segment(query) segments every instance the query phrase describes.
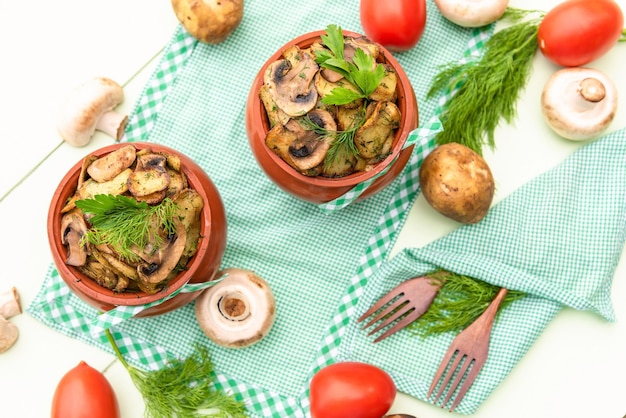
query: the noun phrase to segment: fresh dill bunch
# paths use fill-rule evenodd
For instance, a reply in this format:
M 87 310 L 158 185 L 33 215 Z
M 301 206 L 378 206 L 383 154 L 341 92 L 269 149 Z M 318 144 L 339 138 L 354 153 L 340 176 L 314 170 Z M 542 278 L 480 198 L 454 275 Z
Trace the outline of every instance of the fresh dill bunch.
M 300 122 L 304 129 L 313 131 L 320 136 L 319 140 L 324 140 L 329 137 L 332 138 L 330 146 L 324 161 L 324 166 L 331 166 L 337 157 L 344 156 L 353 157 L 359 154 L 355 144 L 354 138 L 357 130 L 363 125 L 365 118 L 364 110 L 361 108 L 352 121 L 350 126 L 346 130 L 340 131 L 329 130 L 320 126 L 314 122 L 306 115 L 301 118 Z
M 193 355 L 183 360 L 173 359 L 162 369 L 151 371 L 144 371 L 129 365 L 123 357 L 110 331 L 106 330 L 106 334 L 116 356 L 128 372 L 132 380 L 144 399 L 145 405 L 144 418 L 191 418 L 204 416 L 218 418 L 239 418 L 248 417 L 244 403 L 233 396 L 217 389 L 213 386 L 214 368 L 207 348 L 198 344 Z
M 171 199 L 165 198 L 157 205 L 152 206 L 126 196 L 101 194 L 89 199 L 76 200 L 76 206 L 84 212 L 92 214 L 90 221 L 92 228 L 84 234 L 82 240 L 97 245 L 108 244 L 126 260 L 136 260 L 138 256 L 130 250 L 135 246 L 143 249 L 149 242 L 156 248 L 160 247 L 164 241 L 158 231 L 162 230 L 168 235 L 173 235 L 176 231 L 174 219 L 177 207 Z
M 480 280 L 446 271 L 437 271 L 426 275 L 440 282 L 442 286 L 430 307 L 423 315 L 407 327 L 412 333 L 423 337 L 446 332 L 460 332 L 476 320 L 486 309 L 497 294 L 499 287 Z M 526 294 L 519 291 L 509 290 L 500 307 L 500 310 L 515 300 L 521 299 Z
M 533 59 L 538 48 L 537 41 L 538 28 L 544 16 L 544 12 L 508 8 L 502 18 L 510 21 L 514 24 L 497 32 L 485 43 L 483 55 L 479 59 L 461 63 L 448 64 L 436 75 L 428 94 L 429 99 L 439 92 L 454 92 L 452 97 L 443 107 L 440 117 L 444 130 L 437 135 L 436 141 L 439 145 L 454 142 L 464 145 L 482 155 L 483 144 L 495 149 L 494 133 L 501 120 L 511 123 L 517 114 L 516 103 L 531 74 Z M 535 17 L 526 18 L 531 15 Z

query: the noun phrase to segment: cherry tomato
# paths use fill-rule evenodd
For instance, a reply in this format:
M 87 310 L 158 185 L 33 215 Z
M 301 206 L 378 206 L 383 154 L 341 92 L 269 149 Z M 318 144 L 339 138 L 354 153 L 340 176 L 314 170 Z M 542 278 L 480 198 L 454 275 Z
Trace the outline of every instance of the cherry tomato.
M 612 0 L 567 0 L 550 10 L 544 17 L 538 29 L 538 45 L 544 56 L 558 65 L 566 67 L 574 67 L 584 65 L 599 58 L 610 50 L 616 44 L 622 33 L 624 21 L 623 14 L 618 4 Z
M 103 374 L 93 368 L 82 360 L 77 366 L 66 373 L 60 380 L 54 393 L 52 405 L 51 418 L 120 418 L 120 412 L 118 402 L 112 387 Z
M 366 36 L 371 40 L 380 44 L 391 51 L 406 51 L 414 47 L 422 36 L 426 22 L 426 5 L 425 0 L 360 0 L 360 20 Z
M 390 408 L 395 398 L 396 388 L 392 379 L 384 370 L 369 364 L 357 362 L 341 362 L 327 366 L 315 374 L 310 385 L 310 391 L 311 413 L 313 418 L 381 418 Z

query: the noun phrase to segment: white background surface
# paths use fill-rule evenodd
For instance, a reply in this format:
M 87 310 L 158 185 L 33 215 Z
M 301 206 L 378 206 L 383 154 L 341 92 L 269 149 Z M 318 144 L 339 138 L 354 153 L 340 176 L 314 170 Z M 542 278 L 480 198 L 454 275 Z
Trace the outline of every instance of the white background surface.
M 121 109 L 129 113 L 177 24 L 169 2 L 111 0 L 107 2 L 71 0 L 20 2 L 0 1 L 0 34 L 3 41 L 3 61 L 0 67 L 3 155 L 0 179 L 0 219 L 2 223 L 0 291 L 16 286 L 21 296 L 23 309 L 28 306 L 38 291 L 51 260 L 46 233 L 47 208 L 53 191 L 68 168 L 90 151 L 113 142 L 111 138 L 98 134 L 86 148 L 74 148 L 61 143 L 55 128 L 55 107 L 68 90 L 80 82 L 94 76 L 107 76 L 123 84 L 127 98 Z M 626 415 L 626 263 L 622 260 L 616 273 L 612 293 L 617 323 L 607 323 L 594 314 L 566 309 L 560 313 L 523 359 L 473 417 L 480 418 L 526 418 L 530 417 L 573 418 L 620 418 Z M 108 354 L 50 329 L 25 313 L 10 320 L 20 329 L 20 338 L 13 348 L 0 356 L 0 417 L 48 417 L 52 396 L 58 380 L 81 360 L 102 371 L 115 359 Z M 495 152 L 485 154 L 497 183 L 497 202 L 533 177 L 557 164 L 580 145 L 558 138 L 543 123 L 539 106 L 539 98 L 545 81 L 557 68 L 538 54 L 533 75 L 518 105 L 518 117 L 513 126 L 502 126 L 497 132 Z M 394 251 L 404 246 L 421 246 L 452 231 L 459 225 L 434 212 L 420 196 L 415 204 Z M 142 417 L 143 401 L 122 366 L 115 361 L 105 374 L 115 389 L 124 418 Z M 626 95 L 626 78 L 623 74 L 626 57 L 626 44 L 616 46 L 607 56 L 587 66 L 601 69 L 615 81 L 622 96 Z M 451 417 L 447 411 L 399 394 L 391 412 L 412 414 L 420 418 Z M 511 1 L 513 6 L 546 10 L 560 1 Z M 626 127 L 626 107 L 621 107 L 610 130 Z

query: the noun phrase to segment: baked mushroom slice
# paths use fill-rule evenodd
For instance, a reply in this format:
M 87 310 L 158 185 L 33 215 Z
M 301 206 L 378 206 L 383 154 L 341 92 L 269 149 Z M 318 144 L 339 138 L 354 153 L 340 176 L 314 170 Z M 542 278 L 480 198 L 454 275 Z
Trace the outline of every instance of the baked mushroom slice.
M 541 98 L 542 112 L 545 120 L 552 130 L 562 137 L 571 140 L 578 141 L 596 138 L 602 134 L 609 126 L 616 115 L 618 100 L 618 92 L 616 86 L 608 76 L 596 69 L 580 67 L 572 67 L 556 71 L 549 79 L 544 87 Z
M 6 352 L 10 348 L 14 345 L 18 338 L 19 333 L 17 327 L 12 323 L 2 316 L 0 316 L 0 353 Z
M 138 277 L 137 284 L 145 293 L 155 293 L 164 283 L 172 271 L 176 268 L 185 248 L 186 238 L 186 230 L 184 225 L 174 218 L 176 226 L 176 232 L 173 236 L 168 236 L 166 241 L 161 248 L 162 253 L 160 262 L 141 262 L 137 267 Z
M 385 149 L 385 144 L 390 134 L 399 127 L 401 117 L 400 112 L 396 105 L 392 102 L 372 102 L 368 107 L 366 113 L 366 120 L 363 125 L 359 128 L 355 134 L 355 144 L 360 156 L 366 159 L 379 158 Z
M 136 167 L 130 175 L 128 179 L 128 189 L 134 197 L 145 197 L 157 193 L 166 191 L 170 183 L 170 177 L 166 169 L 167 158 L 161 154 L 149 153 L 137 154 L 136 163 Z M 151 199 L 150 204 L 158 203 L 159 200 Z M 161 194 L 165 197 L 165 193 Z
M 302 116 L 314 108 L 318 99 L 317 91 L 313 85 L 313 80 L 318 71 L 319 67 L 310 53 L 294 45 L 283 52 L 284 59 L 278 60 L 269 65 L 264 75 L 264 83 L 267 87 L 270 95 L 276 105 L 286 114 L 292 117 Z
M 100 183 L 108 181 L 114 178 L 120 173 L 131 166 L 135 162 L 136 154 L 136 148 L 132 145 L 127 145 L 111 152 L 104 156 L 96 159 L 87 168 L 87 172 L 91 178 Z
M 265 108 L 269 123 L 271 128 L 279 124 L 286 124 L 291 117 L 288 115 L 277 106 L 272 97 L 270 93 L 269 87 L 267 84 L 263 84 L 259 91 L 259 97 Z
M 220 346 L 230 348 L 240 348 L 247 347 L 258 342 L 268 334 L 274 322 L 276 313 L 276 305 L 274 296 L 270 287 L 266 281 L 251 271 L 243 269 L 231 268 L 221 272 L 220 276 L 226 276 L 221 282 L 203 291 L 195 303 L 195 314 L 200 327 L 207 337 Z
M 384 76 L 379 84 L 374 91 L 370 94 L 369 99 L 373 101 L 384 101 L 395 102 L 397 95 L 396 89 L 397 85 L 397 75 L 393 67 L 387 64 L 383 64 L 384 72 Z
M 180 221 L 185 227 L 187 232 L 186 237 L 186 241 L 182 257 L 189 260 L 197 251 L 201 233 L 201 224 L 200 220 L 201 212 L 204 206 L 204 201 L 199 193 L 192 189 L 185 189 L 172 198 L 176 206 L 177 216 Z
M 67 265 L 76 266 L 76 267 L 84 265 L 86 262 L 88 251 L 86 246 L 82 241 L 83 235 L 87 232 L 88 228 L 83 216 L 83 212 L 76 208 L 62 215 L 61 224 L 61 240 L 67 249 L 67 256 L 65 262 Z

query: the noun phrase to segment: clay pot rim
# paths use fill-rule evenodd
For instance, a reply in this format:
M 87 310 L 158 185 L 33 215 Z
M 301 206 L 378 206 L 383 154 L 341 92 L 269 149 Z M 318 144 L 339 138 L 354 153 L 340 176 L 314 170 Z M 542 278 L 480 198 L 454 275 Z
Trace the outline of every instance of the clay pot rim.
M 123 146 L 131 144 L 138 149 L 152 148 L 155 152 L 162 151 L 178 155 L 181 159 L 183 172 L 187 176 L 190 187 L 200 193 L 205 203 L 201 216 L 201 236 L 197 252 L 188 262 L 187 269 L 171 280 L 163 290 L 151 295 L 141 291 L 131 292 L 114 292 L 101 286 L 74 267 L 64 264 L 65 248 L 60 239 L 60 210 L 65 202 L 64 195 L 71 196 L 80 172 L 84 157 L 72 166 L 59 183 L 52 197 L 47 218 L 47 234 L 55 265 L 62 279 L 67 283 L 70 288 L 75 287 L 86 296 L 103 304 L 119 306 L 134 306 L 147 304 L 165 298 L 178 290 L 190 281 L 196 273 L 202 258 L 207 253 L 207 246 L 211 233 L 211 213 L 209 199 L 202 187 L 198 176 L 194 171 L 194 162 L 184 154 L 167 146 L 157 144 L 141 142 L 127 142 L 114 144 L 102 147 L 89 153 L 89 155 L 102 156 Z M 207 281 L 213 279 L 207 276 Z
M 417 114 L 418 110 L 416 101 L 413 108 L 410 96 L 415 96 L 411 83 L 399 62 L 395 58 L 387 49 L 381 46 L 381 52 L 384 58 L 383 62 L 391 65 L 396 71 L 398 75 L 398 81 L 399 97 L 397 102 L 402 113 L 402 119 L 397 131 L 392 151 L 386 158 L 374 165 L 371 170 L 358 172 L 339 178 L 328 178 L 320 176 L 312 177 L 299 173 L 263 144 L 262 149 L 278 168 L 283 176 L 297 177 L 299 181 L 314 187 L 331 188 L 353 187 L 377 175 L 395 163 L 399 155 L 404 149 L 409 133 L 413 128 L 406 130 L 411 121 L 411 115 L 406 109 L 413 110 Z M 285 49 L 293 45 L 297 45 L 304 48 L 321 39 L 320 35 L 325 34 L 325 30 L 318 30 L 303 34 L 286 43 L 273 54 L 263 65 L 255 78 L 251 88 L 251 95 L 261 87 L 264 72 L 271 63 L 279 59 Z M 269 130 L 269 125 L 264 107 L 260 105 L 260 114 L 253 115 L 255 121 L 260 121 L 266 134 Z M 343 29 L 344 36 L 360 37 L 365 35 Z M 256 100 L 260 101 L 257 94 Z M 248 132 L 253 128 L 248 127 Z

